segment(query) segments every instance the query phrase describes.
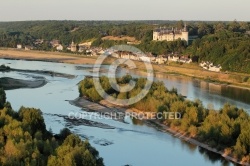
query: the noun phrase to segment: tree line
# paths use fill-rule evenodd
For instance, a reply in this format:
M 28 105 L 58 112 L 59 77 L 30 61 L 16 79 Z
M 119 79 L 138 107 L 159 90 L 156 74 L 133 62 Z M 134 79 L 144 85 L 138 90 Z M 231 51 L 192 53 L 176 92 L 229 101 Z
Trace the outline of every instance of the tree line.
M 167 90 L 163 82 L 158 82 L 153 83 L 147 95 L 140 101 L 130 106 L 139 110 L 147 112 L 161 112 L 159 113 L 176 112 L 181 113 L 182 117 L 181 119 L 170 120 L 166 117 L 162 119 L 159 119 L 160 122 L 192 137 L 213 147 L 225 152 L 227 154 L 239 160 L 250 163 L 250 118 L 249 114 L 245 111 L 229 104 L 225 104 L 224 107 L 219 110 L 205 108 L 200 100 L 191 101 L 178 94 L 176 89 Z M 100 77 L 100 82 L 106 93 L 118 99 L 128 99 L 140 93 L 146 84 L 146 78 L 133 78 L 129 75 L 127 75 L 117 79 L 118 85 L 123 86 L 128 85 L 131 80 L 135 81 L 135 88 L 128 92 L 119 92 L 113 89 L 109 83 L 109 79 L 105 76 Z M 84 96 L 95 102 L 97 102 L 103 99 L 96 90 L 93 82 L 93 78 L 86 78 L 79 83 L 79 92 L 81 97 Z
M 40 165 L 59 166 L 63 165 L 88 166 L 100 166 L 104 165 L 103 160 L 99 155 L 98 151 L 90 145 L 88 141 L 83 141 L 77 136 L 71 133 L 67 128 L 63 129 L 58 135 L 53 135 L 52 132 L 46 130 L 46 128 L 42 114 L 41 110 L 32 108 L 21 107 L 18 112 L 14 111 L 11 107 L 10 103 L 6 101 L 6 95 L 3 89 L 0 87 L 0 165 Z
M 114 37 L 130 36 L 141 42 L 140 44 L 135 46 L 145 52 L 149 52 L 156 56 L 170 54 L 172 53 L 183 54 L 198 58 L 198 62 L 203 61 L 210 61 L 222 65 L 223 70 L 243 72 L 250 73 L 249 59 L 250 53 L 249 47 L 250 35 L 250 22 L 240 22 L 235 20 L 230 22 L 212 22 L 192 21 L 186 22 L 190 37 L 195 37 L 196 39 L 189 41 L 190 45 L 181 40 L 167 42 L 165 41 L 152 41 L 152 35 L 154 28 L 161 27 L 166 27 L 170 28 L 175 27 L 179 29 L 183 28 L 185 22 L 181 21 L 34 21 L 12 22 L 0 22 L 0 47 L 9 47 L 16 48 L 17 44 L 28 45 L 34 45 L 34 42 L 38 39 L 42 39 L 45 41 L 41 44 L 37 44 L 36 49 L 41 50 L 54 51 L 50 43 L 51 40 L 55 39 L 59 40 L 65 49 L 72 41 L 79 43 L 88 41 L 92 41 L 92 47 L 98 47 L 109 48 L 109 47 L 120 44 L 127 44 L 126 40 L 119 41 L 107 40 L 102 40 L 102 37 L 107 36 L 116 36 Z

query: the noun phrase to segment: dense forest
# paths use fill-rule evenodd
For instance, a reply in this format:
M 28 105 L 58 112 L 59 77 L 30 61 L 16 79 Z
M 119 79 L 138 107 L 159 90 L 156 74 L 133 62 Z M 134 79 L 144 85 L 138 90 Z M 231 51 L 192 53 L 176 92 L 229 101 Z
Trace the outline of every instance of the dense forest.
M 19 111 L 15 112 L 11 107 L 10 103 L 6 102 L 6 96 L 4 90 L 0 87 L 0 165 L 7 165 L 11 166 L 18 165 L 32 165 L 30 166 L 40 165 L 59 166 L 64 165 L 87 166 L 103 166 L 103 159 L 99 157 L 98 151 L 89 144 L 88 141 L 83 141 L 77 136 L 71 133 L 68 129 L 64 129 L 58 134 L 53 136 L 51 132 L 46 130 L 46 128 L 42 114 L 42 112 L 38 109 L 21 107 Z
M 190 52 L 192 55 L 196 55 L 200 57 L 200 60 L 213 62 L 213 63 L 217 65 L 219 64 L 221 65 L 223 70 L 225 71 L 229 71 L 250 73 L 250 40 L 250 36 L 240 32 L 232 32 L 227 30 L 223 30 L 214 34 L 204 36 L 203 38 L 195 40 L 192 45 L 188 48 Z
M 159 119 L 162 123 L 178 130 L 178 131 L 186 133 L 192 137 L 209 145 L 223 151 L 227 154 L 232 156 L 242 161 L 250 163 L 250 116 L 243 110 L 229 104 L 225 104 L 220 110 L 208 109 L 203 106 L 201 101 L 197 100 L 193 101 L 187 100 L 177 93 L 176 89 L 168 90 L 165 86 L 163 82 L 154 82 L 147 95 L 145 98 L 131 106 L 145 112 L 178 112 L 182 114 L 182 119 L 171 120 L 167 118 Z M 117 81 L 120 86 L 125 86 L 132 80 L 136 82 L 134 89 L 129 92 L 124 92 L 120 93 L 112 88 L 107 77 L 103 76 L 100 78 L 100 82 L 104 90 L 109 94 L 118 99 L 127 99 L 136 95 L 142 91 L 146 83 L 146 78 L 132 78 L 129 74 L 121 78 L 117 78 Z M 79 85 L 80 96 L 84 96 L 95 102 L 102 100 L 102 98 L 95 89 L 93 82 L 93 78 L 85 78 Z
M 147 24 L 143 22 L 111 21 L 32 21 L 30 22 L 4 22 L 0 23 L 0 46 L 9 47 L 16 47 L 16 43 L 21 43 L 24 45 L 32 45 L 36 39 L 43 39 L 49 41 L 55 39 L 60 40 L 63 45 L 67 45 L 74 41 L 77 43 L 90 40 L 94 40 L 104 36 L 110 35 L 115 36 L 119 36 L 123 35 L 132 36 L 139 40 L 143 39 L 147 32 L 152 30 L 153 26 Z
M 162 41 L 160 42 L 152 41 L 152 35 L 154 28 L 161 27 L 176 27 L 179 29 L 183 28 L 185 22 L 181 21 L 34 21 L 12 22 L 0 22 L 0 47 L 7 47 L 16 48 L 17 43 L 18 44 L 35 46 L 35 49 L 42 50 L 53 51 L 50 41 L 55 39 L 60 41 L 65 48 L 73 41 L 76 43 L 91 41 L 93 47 L 99 47 L 108 48 L 117 44 L 126 44 L 127 40 L 121 40 L 117 41 L 113 40 L 103 40 L 102 38 L 106 36 L 113 36 L 117 37 L 128 36 L 133 37 L 141 43 L 135 46 L 145 52 L 149 52 L 155 55 L 164 55 L 174 53 L 181 55 L 188 55 L 191 57 L 198 57 L 198 61 L 209 61 L 221 65 L 224 71 L 235 71 L 239 72 L 250 73 L 250 65 L 249 61 L 250 53 L 249 47 L 250 37 L 250 23 L 246 22 L 239 22 L 235 20 L 230 22 L 196 22 L 188 21 L 186 22 L 190 38 L 189 45 L 184 41 L 178 40 L 170 42 Z M 45 42 L 34 45 L 37 39 L 43 39 Z

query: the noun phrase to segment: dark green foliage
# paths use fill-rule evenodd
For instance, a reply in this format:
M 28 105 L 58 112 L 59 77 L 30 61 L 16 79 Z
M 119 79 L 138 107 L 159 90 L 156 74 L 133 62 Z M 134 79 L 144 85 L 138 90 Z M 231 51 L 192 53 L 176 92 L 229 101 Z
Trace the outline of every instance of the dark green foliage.
M 80 84 L 79 87 L 80 96 L 85 96 L 89 98 L 93 101 L 100 101 L 102 98 L 101 97 L 96 90 L 94 86 L 93 79 L 89 78 L 84 79 Z
M 185 50 L 187 46 L 187 42 L 180 39 L 179 39 L 175 41 L 166 42 L 168 41 L 155 41 L 149 40 L 151 41 L 145 41 L 140 44 L 135 47 L 137 47 L 143 51 L 146 52 L 151 52 L 152 54 L 159 55 L 165 55 L 173 52 L 178 53 L 183 53 Z
M 103 163 L 102 158 L 99 158 L 99 153 L 92 147 L 90 145 L 87 141 L 83 142 L 80 138 L 72 134 L 68 136 L 67 136 L 62 145 L 57 148 L 56 151 L 55 155 L 50 156 L 48 160 L 48 165 L 54 166 L 55 165 L 59 165 L 57 166 L 63 165 L 67 165 L 86 166 L 99 166 L 103 165 Z
M 72 134 L 71 131 L 67 128 L 65 128 L 61 130 L 59 135 L 59 139 L 64 140 L 68 137 L 67 136 L 71 135 Z
M 120 45 L 127 44 L 127 41 L 122 41 L 108 40 L 103 40 L 99 38 L 93 42 L 92 45 L 94 47 L 101 47 L 107 49 L 105 48 L 109 48 L 115 45 Z
M 46 128 L 43 117 L 42 116 L 42 112 L 39 110 L 33 108 L 29 108 L 21 107 L 18 113 L 19 113 L 20 120 L 21 120 L 24 126 L 24 128 L 26 128 L 32 136 L 34 135 L 36 131 L 41 131 L 43 134 L 46 130 Z
M 169 92 L 168 94 L 168 90 L 167 90 L 162 82 L 154 82 L 149 92 L 144 99 L 133 105 L 133 107 L 135 107 L 141 110 L 146 111 L 151 111 L 156 112 L 158 111 L 158 107 L 164 104 L 164 103 L 168 103 L 170 102 L 168 98 L 167 97 L 171 98 L 171 101 L 181 100 L 182 97 L 177 95 L 175 92 Z M 126 93 L 124 92 L 121 93 L 113 89 L 110 84 L 108 78 L 104 76 L 100 78 L 100 82 L 105 92 L 114 97 L 120 99 L 127 99 L 135 96 L 141 92 L 144 87 L 146 83 L 146 79 L 145 78 L 133 79 L 130 75 L 126 75 L 120 78 L 117 78 L 117 82 L 118 84 L 121 88 L 126 85 L 133 86 L 128 84 L 132 81 L 135 82 L 135 88 L 131 91 Z M 80 96 L 85 96 L 89 98 L 90 100 L 94 101 L 98 101 L 102 100 L 102 99 L 96 90 L 92 78 L 86 78 L 79 84 L 79 88 Z
M 6 106 L 0 110 L 0 165 L 49 165 L 53 166 L 58 165 L 96 166 L 100 166 L 104 165 L 102 158 L 99 157 L 98 151 L 94 148 L 86 141 L 83 142 L 78 136 L 74 135 L 67 129 L 63 129 L 59 135 L 59 138 L 53 137 L 52 133 L 46 130 L 44 120 L 42 116 L 42 112 L 38 109 L 21 107 L 18 113 L 12 110 L 10 103 L 6 102 L 4 106 Z M 0 96 L 6 96 L 3 90 L 0 91 Z
M 63 45 L 69 45 L 73 39 L 77 43 L 89 40 L 97 39 L 97 41 L 93 43 L 94 46 L 101 45 L 100 38 L 104 36 L 130 36 L 134 37 L 138 40 L 142 40 L 149 30 L 153 30 L 153 25 L 151 25 L 146 22 L 122 21 L 26 21 L 21 22 L 4 22 L 0 23 L 0 47 L 16 47 L 16 45 L 20 43 L 23 45 L 32 45 L 36 39 L 44 39 L 45 41 L 43 44 L 39 45 L 37 49 L 48 50 L 52 49 L 50 45 L 49 46 L 49 41 L 56 39 L 60 40 Z M 109 41 L 104 41 L 103 47 L 108 47 L 112 46 L 117 42 Z M 125 41 L 116 43 L 124 43 Z
M 3 88 L 0 88 L 0 109 L 2 109 L 3 108 L 6 101 L 6 96 L 5 92 Z
M 230 155 L 231 155 L 239 159 L 246 158 L 245 161 L 249 162 L 250 145 L 250 128 L 249 124 L 250 120 L 250 116 L 243 110 L 229 104 L 225 104 L 223 108 L 218 111 L 211 109 L 204 108 L 201 101 L 197 100 L 193 101 L 186 100 L 178 94 L 176 89 L 169 91 L 165 86 L 163 82 L 154 82 L 151 87 L 148 94 L 140 101 L 130 106 L 146 112 L 156 112 L 161 113 L 176 112 L 181 113 L 182 117 L 181 119 L 169 119 L 168 116 L 163 116 L 163 119 L 160 119 L 163 123 L 180 131 L 187 133 L 191 136 L 207 144 L 220 150 L 230 149 Z M 144 78 L 135 79 L 128 75 L 117 79 L 119 85 L 128 85 L 131 80 L 136 82 L 134 89 L 126 93 L 120 93 L 111 89 L 107 77 L 101 77 L 101 84 L 106 86 L 104 89 L 110 92 L 109 94 L 120 99 L 126 99 L 134 96 L 141 92 L 145 85 L 146 79 Z M 88 89 L 94 88 L 93 82 L 92 78 L 85 78 L 79 85 L 80 94 L 90 96 L 88 93 Z
M 199 56 L 199 60 L 202 61 L 209 61 L 214 63 L 215 64 L 219 64 L 221 65 L 223 70 L 226 71 L 232 71 L 239 72 L 250 73 L 250 65 L 249 61 L 250 57 L 250 47 L 249 49 L 250 41 L 250 37 L 244 33 L 238 32 L 234 32 L 226 30 L 224 30 L 216 33 L 205 36 L 201 39 L 199 39 L 195 40 L 192 44 L 188 49 L 188 50 L 192 52 L 193 55 Z

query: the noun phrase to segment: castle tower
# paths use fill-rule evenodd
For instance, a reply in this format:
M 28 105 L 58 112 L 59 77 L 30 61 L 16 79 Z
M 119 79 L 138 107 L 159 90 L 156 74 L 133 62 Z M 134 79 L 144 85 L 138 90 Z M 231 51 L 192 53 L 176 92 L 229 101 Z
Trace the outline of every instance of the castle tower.
M 183 31 L 186 32 L 187 32 L 187 28 L 186 23 L 185 23 Z
M 160 32 L 158 29 L 155 29 L 153 32 L 153 40 L 155 41 L 159 40 Z
M 75 43 L 72 41 L 71 46 L 71 50 L 72 52 L 76 52 L 77 51 L 77 47 Z
M 184 30 L 183 28 L 182 35 L 182 40 L 186 40 L 188 45 L 189 37 L 187 27 L 185 22 Z

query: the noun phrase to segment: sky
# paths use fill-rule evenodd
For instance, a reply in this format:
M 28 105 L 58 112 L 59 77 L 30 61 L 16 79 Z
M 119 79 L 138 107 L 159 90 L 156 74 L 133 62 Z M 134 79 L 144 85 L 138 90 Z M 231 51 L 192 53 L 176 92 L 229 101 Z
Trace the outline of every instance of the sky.
M 105 0 L 0 0 L 0 21 L 14 21 L 37 20 L 193 20 L 216 21 L 232 21 L 236 19 L 238 21 L 250 21 L 250 0 L 176 0 Z

